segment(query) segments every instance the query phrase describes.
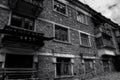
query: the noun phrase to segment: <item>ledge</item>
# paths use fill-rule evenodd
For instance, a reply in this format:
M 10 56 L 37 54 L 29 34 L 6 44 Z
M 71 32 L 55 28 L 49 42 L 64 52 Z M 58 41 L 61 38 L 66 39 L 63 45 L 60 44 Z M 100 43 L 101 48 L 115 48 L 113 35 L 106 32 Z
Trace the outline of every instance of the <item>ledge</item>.
M 64 44 L 72 45 L 72 43 L 63 41 L 57 40 L 55 39 L 52 41 Z
M 55 79 L 62 78 L 71 78 L 75 76 L 73 75 L 67 75 L 69 76 L 65 75 L 67 76 L 56 76 Z

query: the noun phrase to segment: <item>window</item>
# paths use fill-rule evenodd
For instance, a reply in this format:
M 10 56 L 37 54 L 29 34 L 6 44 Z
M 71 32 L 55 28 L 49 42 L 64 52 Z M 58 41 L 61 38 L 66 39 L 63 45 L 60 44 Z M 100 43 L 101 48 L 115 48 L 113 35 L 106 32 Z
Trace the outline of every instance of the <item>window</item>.
M 56 64 L 56 75 L 59 76 L 67 76 L 72 75 L 72 66 L 71 59 L 69 58 L 63 58 L 57 57 L 59 58 L 56 58 L 57 63 Z
M 0 62 L 0 68 L 4 67 L 3 66 L 3 62 Z
M 29 18 L 23 17 L 24 16 L 15 15 L 13 14 L 11 18 L 11 25 L 14 26 L 23 28 L 31 30 L 35 29 L 34 28 L 34 20 Z
M 63 14 L 66 14 L 66 4 L 63 3 L 58 0 L 54 0 L 54 10 Z
M 110 47 L 114 47 L 114 45 L 111 37 L 107 37 L 103 36 L 103 44 Z
M 108 71 L 110 71 L 110 66 L 109 68 L 110 65 L 108 60 L 103 60 L 103 67 L 105 72 Z
M 100 38 L 96 38 L 96 43 L 97 47 L 103 46 L 103 40 L 101 36 Z
M 81 13 L 83 12 L 77 11 L 77 21 L 82 22 L 80 23 L 88 24 L 87 20 L 87 16 L 84 15 L 86 14 Z
M 83 33 L 80 33 L 81 41 L 81 45 L 86 46 L 90 46 L 90 39 L 88 35 Z
M 68 36 L 69 38 L 68 33 L 68 28 L 60 27 L 62 26 L 55 25 L 55 39 L 58 40 L 68 42 L 69 40 L 69 39 Z
M 85 62 L 85 72 L 88 73 L 94 70 L 94 67 L 93 60 L 86 59 L 84 60 Z
M 111 37 L 103 37 L 105 36 L 97 38 L 96 37 L 96 41 L 97 47 L 104 47 L 102 46 L 114 47 L 113 42 Z

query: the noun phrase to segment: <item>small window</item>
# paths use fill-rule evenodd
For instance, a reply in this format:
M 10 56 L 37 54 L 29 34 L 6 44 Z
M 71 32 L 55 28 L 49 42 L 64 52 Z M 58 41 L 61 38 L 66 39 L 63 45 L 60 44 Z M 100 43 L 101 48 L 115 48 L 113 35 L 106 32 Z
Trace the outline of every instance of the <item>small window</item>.
M 54 0 L 54 10 L 63 14 L 66 14 L 66 4 L 63 3 L 58 0 Z
M 69 40 L 68 32 L 68 28 L 60 27 L 62 26 L 55 25 L 55 39 L 58 40 L 68 42 Z
M 85 69 L 86 73 L 88 73 L 94 70 L 94 65 L 93 60 L 86 59 L 85 61 L 84 59 L 85 63 Z
M 16 15 L 13 14 L 11 18 L 11 25 L 14 26 L 23 28 L 31 30 L 35 29 L 34 28 L 34 20 L 30 18 L 26 18 L 22 16 Z
M 81 45 L 86 46 L 90 46 L 90 39 L 88 35 L 86 34 L 80 33 L 81 41 Z
M 87 16 L 81 12 L 79 11 L 77 11 L 77 21 L 85 24 L 88 24 L 87 20 Z
M 57 61 L 56 66 L 56 75 L 59 76 L 65 76 L 72 75 L 72 66 L 71 59 L 69 58 L 59 58 L 59 57 L 55 60 Z
M 3 66 L 3 62 L 0 62 L 0 68 L 4 67 Z

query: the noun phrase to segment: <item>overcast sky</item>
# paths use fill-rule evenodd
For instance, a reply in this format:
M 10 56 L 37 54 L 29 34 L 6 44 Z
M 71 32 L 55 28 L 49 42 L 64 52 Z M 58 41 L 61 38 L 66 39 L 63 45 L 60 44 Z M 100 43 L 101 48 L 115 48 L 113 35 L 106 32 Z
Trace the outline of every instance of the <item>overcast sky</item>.
M 85 3 L 86 4 L 87 4 L 94 9 L 99 12 L 100 12 L 105 16 L 109 18 L 116 23 L 118 23 L 120 26 L 120 0 L 80 0 L 80 1 Z

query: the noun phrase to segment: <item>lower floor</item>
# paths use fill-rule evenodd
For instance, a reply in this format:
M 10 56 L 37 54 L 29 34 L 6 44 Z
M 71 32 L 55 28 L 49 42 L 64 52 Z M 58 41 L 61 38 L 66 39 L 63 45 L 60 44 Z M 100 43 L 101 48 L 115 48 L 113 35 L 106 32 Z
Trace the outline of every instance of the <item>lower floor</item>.
M 110 72 L 112 73 L 108 73 L 101 75 L 97 76 L 91 79 L 87 79 L 90 80 L 120 80 L 120 72 Z
M 104 72 L 111 72 L 113 69 L 113 65 L 111 56 L 110 58 L 103 58 L 103 59 L 98 57 L 92 56 L 85 56 L 81 57 L 76 55 L 69 54 L 51 53 L 40 53 L 40 51 L 38 55 L 36 52 L 36 55 L 20 54 L 5 53 L 1 53 L 0 64 L 0 78 L 4 78 L 8 80 L 20 80 L 18 79 L 27 80 L 62 80 L 76 80 L 89 79 L 96 76 L 97 75 L 101 74 Z

